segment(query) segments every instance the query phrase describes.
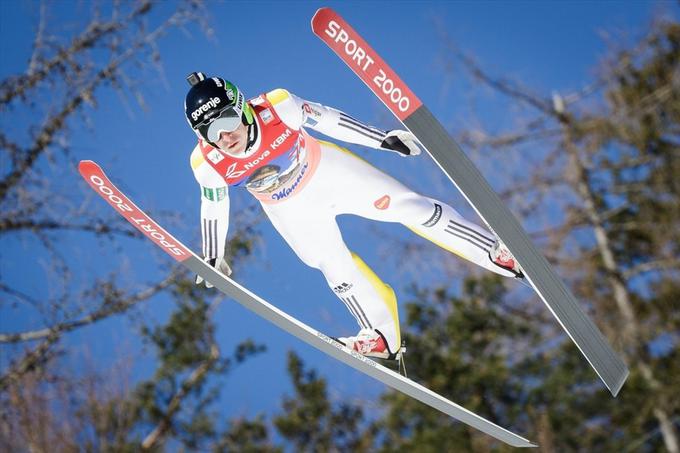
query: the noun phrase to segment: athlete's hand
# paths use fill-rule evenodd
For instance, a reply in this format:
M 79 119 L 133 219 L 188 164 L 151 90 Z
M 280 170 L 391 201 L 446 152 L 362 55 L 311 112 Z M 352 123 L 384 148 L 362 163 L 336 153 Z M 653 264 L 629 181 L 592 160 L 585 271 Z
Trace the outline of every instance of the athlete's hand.
M 225 258 L 223 257 L 218 259 L 214 258 L 204 258 L 204 261 L 209 264 L 220 272 L 227 276 L 231 275 L 232 271 Z M 197 275 L 195 281 L 197 285 L 200 285 L 204 280 L 200 275 Z M 205 286 L 208 288 L 212 288 L 213 286 L 209 281 L 205 281 Z
M 389 131 L 380 146 L 384 149 L 399 153 L 402 156 L 416 156 L 422 153 L 416 138 L 411 132 L 400 130 L 392 130 L 394 131 Z

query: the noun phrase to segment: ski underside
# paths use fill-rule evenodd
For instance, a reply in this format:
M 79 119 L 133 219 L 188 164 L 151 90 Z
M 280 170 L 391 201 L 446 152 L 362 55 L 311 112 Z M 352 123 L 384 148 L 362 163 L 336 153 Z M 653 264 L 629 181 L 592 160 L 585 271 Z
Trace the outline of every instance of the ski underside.
M 335 340 L 299 321 L 266 301 L 223 274 L 205 262 L 143 212 L 111 182 L 100 167 L 94 161 L 84 160 L 79 163 L 79 171 L 88 184 L 121 215 L 149 239 L 179 263 L 202 277 L 220 291 L 240 304 L 294 336 L 336 359 L 381 382 L 390 387 L 512 446 L 519 447 L 536 447 L 531 442 L 487 420 L 413 381 L 344 346 Z
M 593 322 L 579 305 L 575 298 L 544 257 L 536 248 L 515 217 L 496 194 L 473 163 L 449 135 L 441 124 L 397 75 L 351 26 L 331 8 L 320 8 L 312 19 L 312 31 L 335 52 L 419 141 L 442 170 L 463 195 L 494 234 L 502 240 L 518 261 L 523 270 L 527 280 L 614 396 L 619 392 L 628 375 L 628 369 Z

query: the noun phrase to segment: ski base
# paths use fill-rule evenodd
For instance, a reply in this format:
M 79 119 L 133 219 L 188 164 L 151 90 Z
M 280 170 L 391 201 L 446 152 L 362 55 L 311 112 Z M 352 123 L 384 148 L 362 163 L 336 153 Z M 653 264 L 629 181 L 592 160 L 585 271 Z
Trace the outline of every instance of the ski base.
M 428 153 L 466 199 L 491 231 L 504 242 L 523 269 L 526 279 L 614 396 L 619 392 L 629 373 L 627 367 L 592 321 L 582 309 L 572 294 L 531 241 L 515 217 L 496 194 L 474 164 L 449 135 L 441 124 L 410 89 L 367 43 L 343 18 L 330 8 L 320 8 L 312 19 L 312 31 L 334 51 L 421 143 Z
M 200 258 L 143 212 L 112 183 L 96 163 L 86 160 L 79 163 L 79 171 L 88 184 L 120 214 L 148 238 L 174 259 L 210 283 L 221 292 L 258 315 L 303 341 L 334 358 L 381 382 L 390 387 L 512 446 L 519 447 L 536 447 L 533 443 L 454 403 L 421 385 L 344 346 L 330 337 L 308 326 L 274 306 L 218 271 Z

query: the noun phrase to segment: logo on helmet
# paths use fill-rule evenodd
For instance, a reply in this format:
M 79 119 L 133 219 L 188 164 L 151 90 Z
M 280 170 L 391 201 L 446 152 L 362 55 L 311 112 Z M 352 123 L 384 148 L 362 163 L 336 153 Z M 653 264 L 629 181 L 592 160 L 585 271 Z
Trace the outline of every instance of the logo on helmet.
M 194 111 L 192 113 L 192 118 L 195 122 L 203 114 L 207 112 L 209 109 L 214 108 L 221 102 L 220 98 L 216 97 L 212 97 L 209 101 L 202 105 Z

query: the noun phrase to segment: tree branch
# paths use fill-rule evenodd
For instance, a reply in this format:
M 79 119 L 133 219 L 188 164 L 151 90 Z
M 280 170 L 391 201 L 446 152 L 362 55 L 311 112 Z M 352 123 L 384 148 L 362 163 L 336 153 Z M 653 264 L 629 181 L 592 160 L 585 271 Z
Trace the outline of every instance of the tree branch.
M 54 230 L 76 231 L 91 232 L 97 234 L 117 234 L 129 237 L 141 237 L 142 235 L 136 230 L 125 227 L 118 228 L 110 226 L 109 222 L 99 221 L 89 222 L 86 224 L 79 224 L 63 222 L 48 219 L 42 220 L 34 220 L 30 219 L 20 220 L 15 220 L 10 218 L 0 219 L 0 233 L 22 230 L 31 230 L 35 231 Z
M 146 437 L 141 444 L 142 450 L 146 451 L 154 447 L 157 443 L 166 433 L 171 428 L 174 415 L 179 411 L 181 404 L 192 388 L 201 382 L 219 358 L 220 352 L 218 347 L 214 341 L 210 346 L 210 352 L 208 358 L 204 361 L 191 373 L 189 377 L 182 382 L 179 389 L 173 396 L 168 405 L 168 408 L 160 421 L 152 431 Z
M 663 259 L 661 260 L 656 260 L 642 263 L 628 269 L 622 273 L 623 278 L 627 280 L 643 273 L 659 270 L 667 270 L 680 269 L 680 262 L 676 259 Z
M 10 367 L 9 371 L 8 371 L 0 377 L 0 390 L 4 390 L 11 384 L 19 380 L 25 374 L 35 369 L 40 363 L 44 363 L 47 359 L 46 356 L 50 349 L 60 338 L 60 333 L 53 332 L 48 334 L 43 342 L 34 349 L 25 355 L 18 364 Z
M 52 59 L 41 62 L 42 66 L 36 69 L 38 59 L 36 55 L 42 38 L 44 15 L 44 2 L 41 6 L 41 17 L 39 27 L 39 32 L 36 37 L 35 45 L 36 47 L 27 73 L 21 76 L 16 76 L 4 81 L 0 85 L 0 105 L 6 105 L 17 97 L 23 97 L 27 91 L 33 88 L 54 70 L 70 60 L 73 55 L 93 47 L 98 41 L 110 35 L 127 27 L 137 19 L 146 14 L 152 9 L 152 2 L 148 0 L 142 0 L 136 9 L 123 20 L 115 20 L 101 24 L 95 20 L 78 36 L 74 38 L 68 48 L 60 47 Z
M 20 158 L 14 159 L 15 165 L 11 172 L 0 182 L 0 201 L 4 200 L 11 187 L 18 183 L 26 171 L 32 167 L 37 159 L 54 140 L 56 133 L 64 128 L 67 118 L 72 114 L 85 102 L 89 102 L 93 97 L 94 92 L 104 81 L 116 80 L 117 70 L 141 48 L 153 42 L 171 26 L 177 25 L 187 20 L 186 13 L 181 10 L 174 14 L 166 21 L 149 34 L 144 36 L 128 47 L 122 54 L 115 58 L 95 75 L 90 83 L 79 89 L 77 94 L 67 102 L 59 112 L 48 119 L 38 134 L 35 142 L 30 148 L 20 154 Z
M 116 290 L 108 290 L 101 307 L 88 315 L 76 320 L 63 322 L 50 327 L 38 330 L 12 334 L 0 334 L 0 343 L 16 343 L 44 338 L 56 333 L 60 335 L 80 327 L 94 323 L 102 319 L 112 315 L 124 312 L 136 304 L 153 296 L 162 290 L 172 285 L 181 273 L 180 268 L 175 268 L 171 274 L 160 282 L 133 295 L 123 298 L 119 298 Z M 97 289 L 100 289 L 101 285 L 97 283 Z

